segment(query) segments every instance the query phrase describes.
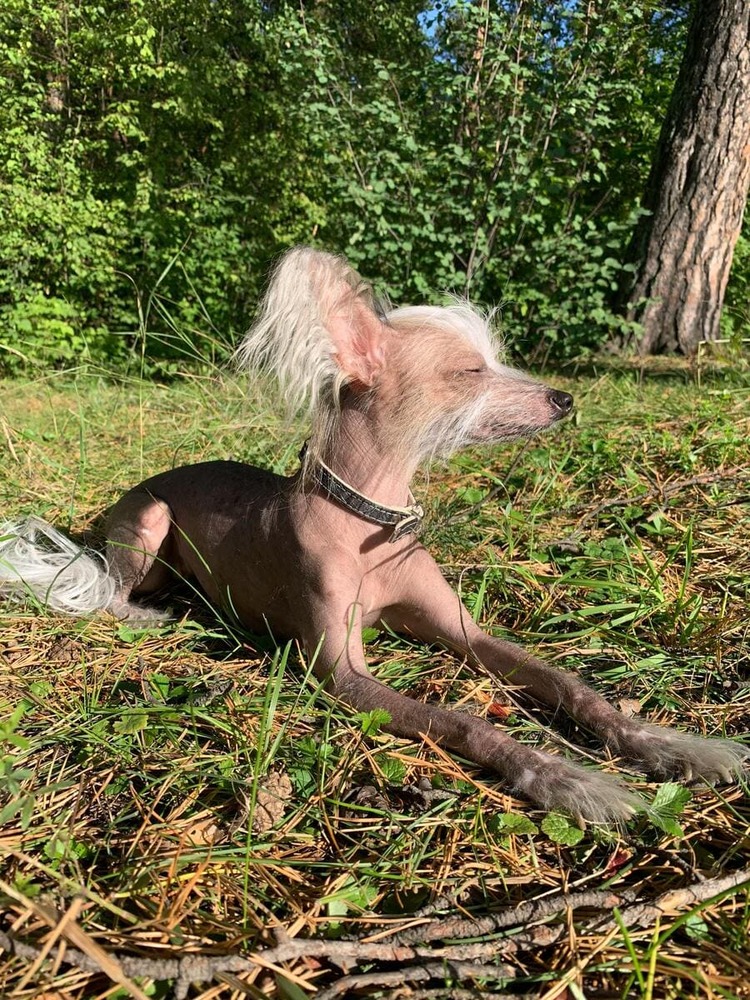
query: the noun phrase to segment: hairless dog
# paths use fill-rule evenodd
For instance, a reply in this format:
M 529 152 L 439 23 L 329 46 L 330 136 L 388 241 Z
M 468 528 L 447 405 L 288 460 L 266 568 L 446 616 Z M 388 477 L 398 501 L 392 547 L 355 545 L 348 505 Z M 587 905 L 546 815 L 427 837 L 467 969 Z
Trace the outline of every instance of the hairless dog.
M 255 322 L 237 351 L 241 365 L 273 371 L 289 405 L 310 412 L 312 428 L 299 471 L 288 479 L 238 462 L 214 461 L 178 468 L 152 477 L 125 494 L 108 515 L 106 567 L 36 518 L 5 530 L 9 537 L 0 553 L 0 584 L 8 593 L 31 587 L 53 607 L 76 614 L 105 606 L 118 617 L 142 620 L 151 612 L 137 601 L 163 589 L 175 575 L 196 581 L 211 601 L 228 610 L 250 629 L 298 638 L 333 693 L 358 710 L 386 709 L 390 733 L 417 740 L 422 734 L 501 776 L 509 788 L 546 809 L 560 809 L 592 822 L 623 822 L 640 807 L 640 799 L 619 779 L 517 742 L 498 727 L 470 714 L 426 705 L 394 691 L 371 675 L 363 652 L 362 628 L 379 625 L 448 647 L 554 709 L 562 708 L 621 758 L 660 776 L 674 774 L 689 780 L 728 781 L 741 772 L 748 750 L 726 739 L 705 739 L 624 716 L 573 674 L 548 665 L 515 644 L 480 630 L 416 536 L 423 515 L 409 488 L 419 463 L 469 444 L 515 440 L 549 428 L 571 411 L 573 398 L 498 362 L 488 320 L 465 304 L 384 309 L 361 278 L 342 258 L 300 247 L 281 258 Z

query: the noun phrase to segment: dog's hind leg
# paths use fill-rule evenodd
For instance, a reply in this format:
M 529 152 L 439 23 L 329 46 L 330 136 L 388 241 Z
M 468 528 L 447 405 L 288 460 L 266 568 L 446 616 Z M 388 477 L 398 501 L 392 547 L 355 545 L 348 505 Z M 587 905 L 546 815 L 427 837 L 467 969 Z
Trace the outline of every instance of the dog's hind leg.
M 107 559 L 110 572 L 117 582 L 117 589 L 108 610 L 118 618 L 143 621 L 165 619 L 169 614 L 133 602 L 130 598 L 151 594 L 165 587 L 173 577 L 170 561 L 172 517 L 168 504 L 138 487 L 125 495 L 112 509 L 107 520 Z

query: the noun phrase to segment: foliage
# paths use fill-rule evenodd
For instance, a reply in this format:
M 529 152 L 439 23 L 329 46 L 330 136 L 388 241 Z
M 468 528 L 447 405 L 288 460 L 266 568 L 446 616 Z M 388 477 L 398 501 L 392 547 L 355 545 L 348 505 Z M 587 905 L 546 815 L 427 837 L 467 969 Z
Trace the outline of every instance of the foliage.
M 732 346 L 741 347 L 741 341 L 750 339 L 750 238 L 743 231 L 738 238 L 734 251 L 733 264 L 721 318 L 721 328 L 722 336 L 727 338 Z
M 205 309 L 226 300 L 221 321 L 246 308 L 244 280 L 249 261 L 268 251 L 265 245 L 253 254 L 252 201 L 241 192 L 258 188 L 262 180 L 252 147 L 257 141 L 257 101 L 245 100 L 245 77 L 256 61 L 259 15 L 255 5 L 184 4 L 142 1 L 118 7 L 77 4 L 44 4 L 31 10 L 26 4 L 11 2 L 0 13 L 3 107 L 3 186 L 0 194 L 10 225 L 4 229 L 1 248 L 0 293 L 10 347 L 39 359 L 41 351 L 28 331 L 64 358 L 81 351 L 61 322 L 77 319 L 90 353 L 100 357 L 117 351 L 107 333 L 129 332 L 119 350 L 126 349 L 139 325 L 133 288 L 145 295 L 157 285 L 169 261 L 179 253 L 179 264 L 159 288 L 182 326 L 206 326 Z M 256 90 L 267 85 L 260 73 L 253 81 Z M 235 143 L 238 134 L 251 136 L 251 142 Z
M 605 16 L 592 6 L 527 4 L 517 6 L 451 3 L 433 5 L 421 24 L 429 26 L 420 48 L 421 60 L 370 59 L 371 73 L 365 80 L 350 52 L 345 74 L 317 71 L 317 100 L 303 106 L 310 142 L 316 139 L 315 116 L 345 138 L 350 170 L 326 170 L 325 203 L 339 208 L 322 231 L 335 246 L 343 246 L 368 275 L 374 272 L 397 299 L 429 296 L 432 289 L 449 289 L 502 306 L 503 327 L 511 340 L 529 342 L 531 333 L 543 339 L 545 349 L 573 352 L 596 342 L 616 320 L 606 306 L 619 277 L 619 258 L 633 223 L 632 191 L 646 167 L 648 143 L 659 125 L 649 102 L 656 88 L 626 73 L 636 63 L 658 78 L 667 68 L 648 64 L 645 54 L 651 22 L 643 11 L 609 6 Z M 331 29 L 319 24 L 315 35 L 305 31 L 305 46 L 318 45 L 317 65 L 330 66 Z
M 659 788 L 649 809 L 649 817 L 652 823 L 668 834 L 675 837 L 683 837 L 683 831 L 676 819 L 684 810 L 691 797 L 690 789 L 671 783 L 666 783 Z
M 502 308 L 502 325 L 511 344 L 543 356 L 564 356 L 595 346 L 620 323 L 609 307 L 679 54 L 685 13 L 680 5 L 482 0 L 338 0 L 325 4 L 248 0 L 135 0 L 127 4 L 8 0 L 0 11 L 0 271 L 1 362 L 6 368 L 105 357 L 122 363 L 143 350 L 143 301 L 151 301 L 146 361 L 181 356 L 199 341 L 222 353 L 246 325 L 272 256 L 294 242 L 313 242 L 348 255 L 396 301 L 427 298 L 450 290 Z

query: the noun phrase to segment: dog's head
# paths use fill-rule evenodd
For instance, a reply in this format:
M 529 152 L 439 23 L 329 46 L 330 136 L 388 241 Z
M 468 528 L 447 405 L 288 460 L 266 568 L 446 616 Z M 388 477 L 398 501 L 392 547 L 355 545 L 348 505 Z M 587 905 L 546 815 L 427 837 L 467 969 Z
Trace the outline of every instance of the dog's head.
M 490 320 L 464 302 L 445 307 L 410 307 L 386 311 L 379 307 L 368 284 L 340 257 L 301 247 L 288 252 L 276 267 L 255 323 L 236 352 L 242 367 L 265 367 L 276 375 L 288 405 L 296 410 L 307 406 L 329 434 L 344 397 L 365 409 L 380 426 L 380 437 L 392 448 L 415 458 L 448 453 L 468 443 L 501 441 L 527 436 L 549 427 L 572 410 L 572 396 L 555 390 L 500 362 Z
M 501 362 L 499 346 L 492 330 L 491 320 L 464 302 L 445 307 L 409 307 L 395 310 L 386 317 L 395 334 L 386 368 L 390 370 L 391 392 L 406 434 L 408 425 L 419 437 L 422 454 L 446 454 L 466 444 L 505 441 L 529 436 L 547 428 L 571 412 L 573 401 L 569 394 L 556 390 Z

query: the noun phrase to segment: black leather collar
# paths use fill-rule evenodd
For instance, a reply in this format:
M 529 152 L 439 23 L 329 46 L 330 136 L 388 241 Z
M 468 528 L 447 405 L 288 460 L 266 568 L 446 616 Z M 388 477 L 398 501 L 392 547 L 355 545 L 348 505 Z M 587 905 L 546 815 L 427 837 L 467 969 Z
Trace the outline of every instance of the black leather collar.
M 392 526 L 393 530 L 389 541 L 394 542 L 406 535 L 419 533 L 425 513 L 420 503 L 413 503 L 406 507 L 389 507 L 379 504 L 365 495 L 360 493 L 335 474 L 319 459 L 313 457 L 310 463 L 310 475 L 314 482 L 333 500 L 351 512 L 371 523 L 386 527 Z M 307 448 L 305 444 L 300 456 L 304 460 Z

